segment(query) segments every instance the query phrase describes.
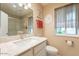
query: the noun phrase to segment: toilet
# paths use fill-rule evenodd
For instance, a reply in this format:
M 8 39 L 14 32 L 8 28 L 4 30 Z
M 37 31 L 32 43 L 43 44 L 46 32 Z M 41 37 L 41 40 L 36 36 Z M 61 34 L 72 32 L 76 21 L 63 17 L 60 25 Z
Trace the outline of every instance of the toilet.
M 50 56 L 57 56 L 58 54 L 58 49 L 49 45 L 47 46 L 46 47 L 47 55 Z

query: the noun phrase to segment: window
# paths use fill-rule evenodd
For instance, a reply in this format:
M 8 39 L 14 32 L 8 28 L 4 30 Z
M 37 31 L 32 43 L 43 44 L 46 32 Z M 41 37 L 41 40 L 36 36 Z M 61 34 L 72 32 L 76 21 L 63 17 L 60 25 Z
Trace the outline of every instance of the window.
M 62 34 L 75 35 L 77 34 L 77 29 L 76 24 L 77 20 L 76 15 L 77 14 L 76 9 L 76 4 L 70 4 L 72 5 L 68 5 L 60 8 L 55 9 L 55 15 L 56 19 L 55 17 L 56 21 L 56 34 Z
M 30 34 L 33 33 L 33 17 L 29 17 L 28 20 L 28 31 Z

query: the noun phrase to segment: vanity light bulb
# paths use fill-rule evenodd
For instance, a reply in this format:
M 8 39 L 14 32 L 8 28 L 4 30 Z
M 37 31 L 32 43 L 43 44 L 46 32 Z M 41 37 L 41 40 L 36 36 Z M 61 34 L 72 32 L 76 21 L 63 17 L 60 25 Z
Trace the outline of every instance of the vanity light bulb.
M 14 3 L 13 7 L 16 8 L 16 5 Z
M 21 3 L 17 4 L 21 7 L 24 5 Z
M 28 7 L 26 6 L 23 8 L 28 9 Z
M 31 3 L 28 3 L 28 7 L 31 8 Z

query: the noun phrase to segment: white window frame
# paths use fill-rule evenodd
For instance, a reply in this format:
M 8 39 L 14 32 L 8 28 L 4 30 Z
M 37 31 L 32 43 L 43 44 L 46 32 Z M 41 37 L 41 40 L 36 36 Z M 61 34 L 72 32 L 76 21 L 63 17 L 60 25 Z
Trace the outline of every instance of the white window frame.
M 71 4 L 63 7 L 57 8 L 55 10 L 55 28 L 56 32 L 55 30 L 57 36 L 66 36 L 75 37 L 79 37 L 79 36 L 77 32 L 79 29 L 77 28 L 78 26 L 78 21 L 76 20 L 78 20 L 76 16 L 78 15 L 77 12 L 76 4 Z M 66 28 L 67 30 L 66 26 L 67 26 L 66 22 L 67 18 L 65 21 L 65 30 L 64 34 L 61 34 L 57 33 L 57 22 L 56 15 L 57 17 L 56 13 L 56 10 L 59 9 L 64 8 L 68 6 L 71 6 L 69 5 L 74 5 L 76 9 L 75 14 L 76 12 L 75 17 L 76 17 L 75 22 L 75 29 L 76 33 L 74 34 L 70 34 L 66 33 Z

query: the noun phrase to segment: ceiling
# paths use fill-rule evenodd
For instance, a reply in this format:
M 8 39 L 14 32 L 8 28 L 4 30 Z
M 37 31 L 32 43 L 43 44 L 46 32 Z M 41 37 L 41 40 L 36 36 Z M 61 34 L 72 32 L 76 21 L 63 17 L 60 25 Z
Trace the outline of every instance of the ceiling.
M 71 4 L 69 3 L 42 3 L 40 4 L 44 7 L 50 6 L 54 6 L 64 4 Z
M 44 7 L 52 5 L 50 4 L 54 5 L 57 3 L 42 3 L 40 4 Z
M 13 5 L 15 3 L 0 3 L 1 7 L 0 9 L 6 13 L 10 16 L 17 17 L 22 17 L 30 13 L 32 13 L 32 11 L 29 7 L 29 9 L 25 9 L 21 7 L 20 8 L 16 2 L 16 6 L 18 7 L 14 8 Z
M 46 6 L 50 4 L 51 3 L 41 3 L 41 5 Z

